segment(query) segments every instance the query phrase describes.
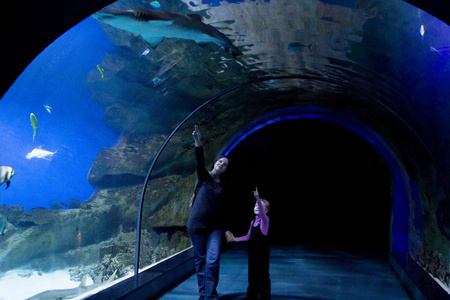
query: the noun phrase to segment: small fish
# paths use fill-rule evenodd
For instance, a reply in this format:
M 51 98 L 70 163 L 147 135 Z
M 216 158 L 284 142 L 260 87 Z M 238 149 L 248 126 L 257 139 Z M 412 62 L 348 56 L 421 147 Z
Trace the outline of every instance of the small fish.
M 48 160 L 55 154 L 57 153 L 57 151 L 53 152 L 42 149 L 42 145 L 34 149 L 29 153 L 26 156 L 27 159 L 38 158 Z
M 430 46 L 430 50 L 431 52 L 435 52 L 441 55 L 446 54 L 450 54 L 450 46 L 435 47 Z
M 66 203 L 62 202 L 60 202 L 61 205 L 67 208 L 70 208 L 70 205 Z
M 301 44 L 303 43 L 293 42 L 295 43 L 290 43 L 288 46 L 288 50 L 291 51 L 300 51 L 304 48 L 306 47 L 311 51 L 312 51 L 311 47 L 313 46 L 311 44 L 307 45 Z
M 51 107 L 48 105 L 43 105 L 45 109 L 46 109 L 49 114 L 51 114 L 52 107 Z
M 97 63 L 97 68 L 101 75 L 101 78 L 104 79 L 104 69 L 98 64 Z
M 69 208 L 72 209 L 80 208 L 81 206 L 81 201 L 76 199 L 71 198 L 68 200 L 69 204 Z
M 146 56 L 150 53 L 150 49 L 145 49 L 147 50 L 143 51 L 142 55 L 141 53 L 142 56 Z
M 154 87 L 158 85 L 161 81 L 161 79 L 157 77 L 152 80 L 154 85 Z
M 51 209 L 62 209 L 62 205 L 60 201 L 54 200 L 52 200 L 48 202 L 48 206 L 49 205 Z
M 270 80 L 269 81 L 269 82 L 274 83 L 282 83 L 286 81 L 282 79 L 272 79 Z
M 0 231 L 2 236 L 4 236 L 4 234 L 8 231 L 7 224 L 7 218 L 3 216 L 0 215 Z
M 30 115 L 30 119 L 31 125 L 33 129 L 33 144 L 35 139 L 37 133 L 38 127 L 38 125 L 37 120 L 34 114 L 32 112 Z
M 161 4 L 157 1 L 154 1 L 150 3 L 151 6 L 158 9 L 161 8 Z
M 425 31 L 424 25 L 421 25 L 420 27 L 420 31 L 419 31 L 422 38 L 424 37 Z
M 8 166 L 0 166 L 0 185 L 1 185 L 6 182 L 6 189 L 10 186 L 10 182 L 12 178 L 13 178 L 15 174 L 15 170 L 12 168 Z

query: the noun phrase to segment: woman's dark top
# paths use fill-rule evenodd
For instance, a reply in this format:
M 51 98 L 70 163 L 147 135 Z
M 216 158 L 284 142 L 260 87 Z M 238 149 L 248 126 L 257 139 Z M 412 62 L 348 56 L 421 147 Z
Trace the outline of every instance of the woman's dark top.
M 224 218 L 222 209 L 223 195 L 223 187 L 211 177 L 210 173 L 206 169 L 204 161 L 203 147 L 195 147 L 194 152 L 198 184 L 200 186 L 195 197 L 187 226 L 190 231 L 194 231 L 200 229 L 215 229 L 223 227 L 224 223 Z

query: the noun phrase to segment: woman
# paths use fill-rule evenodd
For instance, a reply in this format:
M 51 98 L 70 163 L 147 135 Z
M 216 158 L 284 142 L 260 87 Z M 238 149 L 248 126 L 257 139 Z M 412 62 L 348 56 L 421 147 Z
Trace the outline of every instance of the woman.
M 200 299 L 218 299 L 218 295 L 216 290 L 219 278 L 219 270 L 222 241 L 224 230 L 223 196 L 222 175 L 226 172 L 229 162 L 228 158 L 222 156 L 217 159 L 211 171 L 206 170 L 204 161 L 203 148 L 201 144 L 201 134 L 197 124 L 192 134 L 195 142 L 195 148 L 194 152 L 197 175 L 197 187 L 191 208 L 191 212 L 187 226 L 193 245 L 195 257 L 195 261 Z

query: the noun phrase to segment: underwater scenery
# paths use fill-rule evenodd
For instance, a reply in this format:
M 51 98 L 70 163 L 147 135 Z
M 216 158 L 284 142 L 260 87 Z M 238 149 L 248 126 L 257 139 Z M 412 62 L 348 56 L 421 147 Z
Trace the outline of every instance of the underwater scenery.
M 137 221 L 141 220 L 139 266 L 142 270 L 192 246 L 186 228 L 190 210 L 187 204 L 192 195 L 196 178 L 193 154 L 192 128 L 196 123 L 202 128 L 207 163 L 224 153 L 238 161 L 232 205 L 239 205 L 241 189 L 253 188 L 258 182 L 277 183 L 277 173 L 287 172 L 290 158 L 302 153 L 302 167 L 311 171 L 290 182 L 293 189 L 277 194 L 278 185 L 270 187 L 269 196 L 287 198 L 296 191 L 295 183 L 310 185 L 314 176 L 323 182 L 341 176 L 346 160 L 359 154 L 340 147 L 339 168 L 324 177 L 326 166 L 312 151 L 296 151 L 295 144 L 307 140 L 328 149 L 345 142 L 326 134 L 326 127 L 311 121 L 284 123 L 286 154 L 282 162 L 273 162 L 275 155 L 261 152 L 263 142 L 250 134 L 263 127 L 289 119 L 319 119 L 346 127 L 356 132 L 375 149 L 371 159 L 386 188 L 371 193 L 371 218 L 360 215 L 357 220 L 369 219 L 376 225 L 339 241 L 374 248 L 366 251 L 395 252 L 409 256 L 445 290 L 450 293 L 450 203 L 448 185 L 450 177 L 449 134 L 450 26 L 404 1 L 307 0 L 120 0 L 102 9 L 73 27 L 47 47 L 25 70 L 0 100 L 0 231 L 0 299 L 67 299 L 86 296 L 135 274 Z M 403 210 L 389 197 L 400 193 L 393 188 L 395 179 L 405 181 Z M 320 209 L 320 194 L 311 188 L 302 207 Z M 354 180 L 358 196 L 378 187 Z M 262 130 L 267 142 L 283 146 L 283 140 Z M 329 224 L 345 219 L 332 215 L 330 209 L 328 217 L 314 224 Z M 404 216 L 389 225 L 390 213 Z M 321 139 L 301 131 L 314 129 Z M 271 168 L 257 166 L 270 158 Z M 398 162 L 396 172 L 387 156 Z M 256 169 L 258 176 L 243 184 Z M 279 207 L 289 205 L 288 200 L 279 200 Z M 378 248 L 374 241 L 385 238 Z M 359 205 L 355 199 L 348 208 Z M 352 172 L 363 174 L 363 167 Z M 323 143 L 323 137 L 334 142 Z M 141 196 L 143 205 L 139 216 Z

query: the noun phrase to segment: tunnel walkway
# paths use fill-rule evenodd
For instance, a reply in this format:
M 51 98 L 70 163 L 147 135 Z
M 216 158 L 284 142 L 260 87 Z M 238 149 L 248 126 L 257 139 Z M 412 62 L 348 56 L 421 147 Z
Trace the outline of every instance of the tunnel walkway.
M 271 252 L 270 271 L 272 283 L 272 299 L 410 299 L 390 268 L 387 255 L 373 255 L 345 252 L 316 247 L 298 246 L 271 246 Z M 221 300 L 232 299 L 244 299 L 247 286 L 247 258 L 246 245 L 235 245 L 222 255 L 219 286 L 218 291 Z M 196 274 L 194 275 L 160 298 L 166 300 L 190 300 L 198 299 Z

